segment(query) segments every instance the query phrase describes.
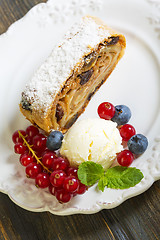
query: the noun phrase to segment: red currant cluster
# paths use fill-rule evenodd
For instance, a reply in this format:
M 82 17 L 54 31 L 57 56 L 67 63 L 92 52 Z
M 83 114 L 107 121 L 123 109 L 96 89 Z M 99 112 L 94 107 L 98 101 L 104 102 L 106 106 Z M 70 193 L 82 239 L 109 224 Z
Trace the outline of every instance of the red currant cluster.
M 14 144 L 14 149 L 15 153 L 20 154 L 20 163 L 27 168 L 25 169 L 26 173 L 26 176 L 30 178 L 35 179 L 35 186 L 42 188 L 49 188 L 50 193 L 56 197 L 59 202 L 65 203 L 69 201 L 74 196 L 78 194 L 83 194 L 87 190 L 87 186 L 86 186 L 79 181 L 77 174 L 77 169 L 70 166 L 68 160 L 59 156 L 54 151 L 50 151 L 46 146 L 47 137 L 40 133 L 38 129 L 34 126 L 30 126 L 25 130 L 18 130 L 13 133 L 12 138 Z
M 124 150 L 119 153 L 118 152 L 117 158 L 117 162 L 122 166 L 129 166 L 133 161 L 135 157 L 135 155 L 129 150 L 126 149 Z M 124 124 L 126 125 L 123 125 L 119 127 L 119 131 L 123 141 L 126 142 L 133 136 L 136 134 L 136 131 L 134 127 L 133 126 L 129 124 Z
M 100 118 L 107 120 L 111 120 L 117 123 L 118 124 L 118 128 L 123 141 L 127 143 L 129 150 L 126 149 L 117 154 L 117 159 L 118 163 L 122 166 L 126 166 L 127 167 L 132 163 L 136 156 L 142 153 L 146 150 L 148 143 L 146 137 L 141 134 L 136 134 L 136 130 L 135 129 L 132 125 L 126 123 L 129 121 L 129 120 L 131 116 L 131 112 L 129 108 L 127 106 L 123 105 L 119 105 L 115 106 L 112 104 L 108 102 L 104 102 L 99 105 L 98 110 L 98 114 Z

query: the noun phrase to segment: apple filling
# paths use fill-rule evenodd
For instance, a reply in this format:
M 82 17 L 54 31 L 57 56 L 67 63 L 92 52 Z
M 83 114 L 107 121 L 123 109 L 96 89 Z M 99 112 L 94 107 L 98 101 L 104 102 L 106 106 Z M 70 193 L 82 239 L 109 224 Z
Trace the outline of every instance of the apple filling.
M 72 76 L 68 79 L 59 96 L 56 100 L 54 105 L 52 109 L 52 116 L 51 120 L 53 129 L 61 129 L 64 133 L 72 125 L 83 111 L 93 95 L 108 77 L 116 65 L 120 55 L 122 48 L 118 37 L 112 37 L 110 42 L 105 42 L 100 44 L 97 50 L 87 56 L 84 57 L 84 64 L 77 72 L 73 72 Z

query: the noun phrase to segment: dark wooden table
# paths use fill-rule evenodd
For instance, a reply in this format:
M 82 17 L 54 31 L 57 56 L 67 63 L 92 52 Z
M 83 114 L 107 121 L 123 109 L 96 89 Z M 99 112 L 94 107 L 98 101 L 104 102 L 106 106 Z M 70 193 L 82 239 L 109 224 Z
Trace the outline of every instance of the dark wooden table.
M 128 200 L 118 207 L 111 210 L 104 210 L 98 213 L 90 215 L 86 215 L 58 216 L 53 215 L 47 212 L 39 213 L 30 212 L 23 209 L 14 204 L 5 194 L 0 193 L 0 240 L 21 240 L 19 239 L 28 240 L 65 240 L 70 239 L 79 240 L 83 239 L 87 240 L 119 239 L 126 239 L 130 240 L 135 239 L 142 240 L 155 239 L 160 239 L 160 181 L 157 181 L 148 191 L 138 196 Z M 36 0 L 0 0 L 0 33 L 5 32 L 10 25 L 12 23 L 23 16 L 30 8 L 38 3 L 46 1 Z

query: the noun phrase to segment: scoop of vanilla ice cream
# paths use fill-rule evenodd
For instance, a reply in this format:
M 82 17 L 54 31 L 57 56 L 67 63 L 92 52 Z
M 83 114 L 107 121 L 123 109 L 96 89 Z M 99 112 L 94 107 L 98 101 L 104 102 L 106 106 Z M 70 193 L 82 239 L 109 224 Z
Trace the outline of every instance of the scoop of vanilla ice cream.
M 76 122 L 68 131 L 65 135 L 62 144 L 60 151 L 60 154 L 66 157 L 69 161 L 71 166 L 78 166 L 82 163 L 86 161 L 92 161 L 100 164 L 106 169 L 110 167 L 114 160 L 116 156 L 116 154 L 123 150 L 122 144 L 122 140 L 116 123 L 111 121 L 97 118 L 91 119 L 86 119 Z

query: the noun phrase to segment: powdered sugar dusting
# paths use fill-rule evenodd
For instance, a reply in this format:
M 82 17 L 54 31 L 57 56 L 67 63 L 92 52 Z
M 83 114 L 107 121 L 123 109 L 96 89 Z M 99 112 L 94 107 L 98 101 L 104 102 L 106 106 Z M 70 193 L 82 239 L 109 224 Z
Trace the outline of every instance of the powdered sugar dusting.
M 91 53 L 91 48 L 95 48 L 99 43 L 110 36 L 110 32 L 101 26 L 97 24 L 93 18 L 89 17 L 84 17 L 80 22 L 73 25 L 70 30 L 66 34 L 64 38 L 61 43 L 54 48 L 50 56 L 46 60 L 40 67 L 34 75 L 30 82 L 26 86 L 24 93 L 26 100 L 32 103 L 32 109 L 40 110 L 45 109 L 45 114 L 52 103 L 56 95 L 77 65 L 82 59 L 85 55 Z

